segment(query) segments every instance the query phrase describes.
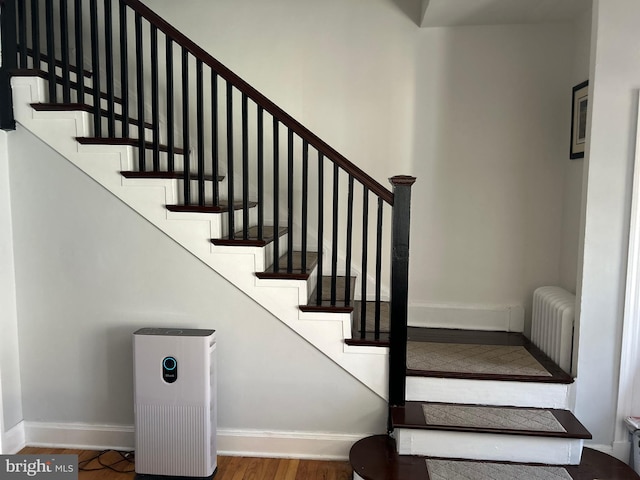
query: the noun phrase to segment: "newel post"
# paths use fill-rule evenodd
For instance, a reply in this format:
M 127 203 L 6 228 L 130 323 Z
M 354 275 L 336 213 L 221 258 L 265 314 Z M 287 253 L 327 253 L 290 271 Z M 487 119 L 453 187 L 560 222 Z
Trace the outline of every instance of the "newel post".
M 413 176 L 396 176 L 389 179 L 393 186 L 394 200 L 392 212 L 392 245 L 391 268 L 390 335 L 389 372 L 389 405 L 400 406 L 405 405 L 407 341 L 408 291 L 410 216 L 411 188 L 417 179 Z
M 12 97 L 10 81 L 10 72 L 17 67 L 17 39 L 16 0 L 0 0 L 0 39 L 2 52 L 0 70 L 0 129 L 5 130 L 15 130 L 15 121 L 13 111 Z

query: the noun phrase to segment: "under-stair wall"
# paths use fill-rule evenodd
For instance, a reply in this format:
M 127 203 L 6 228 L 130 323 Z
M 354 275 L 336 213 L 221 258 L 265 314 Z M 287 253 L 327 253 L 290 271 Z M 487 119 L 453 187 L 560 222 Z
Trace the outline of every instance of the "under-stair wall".
M 131 334 L 137 327 L 181 325 L 217 329 L 219 338 L 219 419 L 221 452 L 272 455 L 345 457 L 353 441 L 369 433 L 385 431 L 386 403 L 242 293 L 25 130 L 20 129 L 9 136 L 13 220 L 14 224 L 25 426 L 29 442 L 132 447 L 132 410 Z M 63 377 L 42 376 L 42 367 L 52 359 L 68 367 Z

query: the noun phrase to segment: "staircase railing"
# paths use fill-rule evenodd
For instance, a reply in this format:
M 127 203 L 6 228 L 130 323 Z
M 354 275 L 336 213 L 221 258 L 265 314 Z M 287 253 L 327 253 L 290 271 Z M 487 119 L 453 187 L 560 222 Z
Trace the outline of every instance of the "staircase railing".
M 403 403 L 406 356 L 409 212 L 412 177 L 393 177 L 391 192 L 138 0 L 3 0 L 2 5 L 2 72 L 0 76 L 1 128 L 13 128 L 10 98 L 9 72 L 39 75 L 48 80 L 49 107 L 72 104 L 91 113 L 95 137 L 78 139 L 82 143 L 115 143 L 135 146 L 137 154 L 137 175 L 162 176 L 170 173 L 181 180 L 181 203 L 167 208 L 183 212 L 228 212 L 224 238 L 212 240 L 218 245 L 273 245 L 273 265 L 260 278 L 307 278 L 317 263 L 314 295 L 300 309 L 306 311 L 356 312 L 355 329 L 361 343 L 386 344 L 382 302 L 390 296 L 390 395 L 394 404 Z

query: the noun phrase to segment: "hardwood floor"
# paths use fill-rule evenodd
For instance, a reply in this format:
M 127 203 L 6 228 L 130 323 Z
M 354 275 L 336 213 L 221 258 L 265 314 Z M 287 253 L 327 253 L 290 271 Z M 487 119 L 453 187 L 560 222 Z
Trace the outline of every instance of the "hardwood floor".
M 352 471 L 348 462 L 311 460 L 218 456 L 218 471 L 213 480 L 352 480 Z M 113 468 L 120 470 L 132 470 L 128 473 L 120 473 L 106 468 L 90 471 L 80 471 L 79 480 L 132 480 L 135 475 L 133 471 L 133 464 L 127 461 L 116 452 L 109 452 L 101 457 L 102 463 L 108 465 L 118 462 Z M 87 450 L 41 448 L 34 447 L 26 447 L 19 453 L 26 454 L 77 454 L 81 463 L 96 456 L 98 452 Z M 102 466 L 95 459 L 82 467 L 89 469 L 96 469 Z

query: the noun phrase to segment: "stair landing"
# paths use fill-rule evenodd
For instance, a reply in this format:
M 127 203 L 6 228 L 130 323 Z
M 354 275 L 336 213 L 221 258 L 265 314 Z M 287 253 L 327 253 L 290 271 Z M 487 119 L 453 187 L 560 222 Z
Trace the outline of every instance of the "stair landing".
M 354 472 L 353 480 L 439 480 L 434 476 L 430 476 L 427 467 L 427 457 L 411 455 L 399 455 L 396 451 L 395 440 L 385 435 L 378 435 L 365 438 L 356 443 L 351 450 L 349 459 Z M 622 462 L 610 456 L 585 447 L 580 465 L 566 466 L 561 467 L 571 480 L 591 480 L 596 479 L 619 480 L 632 480 L 640 478 L 632 469 Z M 483 462 L 488 465 L 525 465 L 523 464 L 509 464 L 497 462 Z M 534 480 L 523 476 L 518 476 L 524 480 Z M 555 469 L 559 466 L 549 466 Z
M 409 328 L 408 333 L 407 376 L 411 376 L 487 380 L 498 380 L 547 383 L 572 383 L 573 379 L 522 334 L 510 332 L 492 332 L 423 328 Z
M 406 399 L 410 401 L 427 401 L 431 402 L 566 409 L 572 409 L 573 387 L 574 379 L 520 333 L 475 331 L 423 328 L 408 328 L 408 341 Z

